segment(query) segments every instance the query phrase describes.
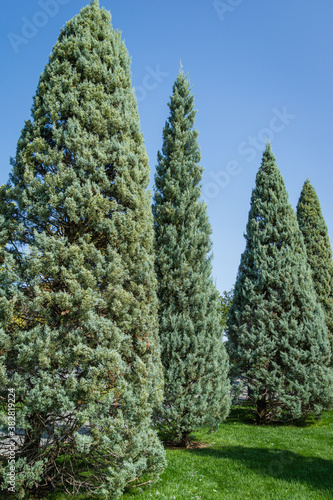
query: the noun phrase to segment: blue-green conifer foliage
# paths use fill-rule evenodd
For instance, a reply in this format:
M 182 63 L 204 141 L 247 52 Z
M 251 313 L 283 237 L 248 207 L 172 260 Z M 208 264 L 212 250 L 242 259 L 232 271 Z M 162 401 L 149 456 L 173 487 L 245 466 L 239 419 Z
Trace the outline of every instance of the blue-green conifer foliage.
M 307 178 L 303 186 L 297 207 L 297 217 L 300 229 L 303 235 L 304 241 L 306 247 L 308 262 L 310 266 L 317 298 L 324 311 L 326 323 L 328 330 L 332 351 L 333 351 L 333 269 L 332 250 L 328 232 L 327 226 L 323 217 L 319 200 L 316 191 Z
M 22 432 L 17 455 L 16 482 L 20 493 L 37 487 L 65 487 L 68 492 L 100 492 L 111 498 L 119 498 L 127 484 L 138 484 L 143 473 L 148 482 L 164 468 L 164 450 L 150 424 L 152 408 L 161 402 L 163 387 L 163 377 L 158 343 L 156 282 L 153 257 L 153 224 L 148 187 L 149 167 L 138 115 L 137 104 L 131 83 L 129 55 L 119 33 L 112 29 L 110 14 L 94 0 L 63 27 L 40 79 L 32 108 L 32 118 L 26 122 L 18 143 L 10 184 L 6 189 L 4 211 L 14 207 L 18 213 L 14 228 L 5 228 L 3 235 L 6 247 L 1 276 L 1 357 L 0 384 L 3 397 L 8 388 L 15 388 L 17 405 L 17 426 Z
M 228 347 L 233 375 L 247 379 L 254 413 L 258 423 L 284 418 L 298 419 L 309 413 L 318 414 L 332 404 L 332 374 L 329 369 L 330 349 L 324 315 L 321 307 L 317 301 L 302 234 L 298 226 L 296 215 L 288 200 L 288 195 L 269 143 L 263 155 L 262 163 L 256 177 L 256 186 L 252 193 L 251 204 L 245 237 L 246 249 L 242 255 L 236 282 L 234 295 L 229 314 L 227 327 Z
M 200 154 L 197 139 L 198 134 L 194 127 L 195 118 L 194 99 L 187 76 L 181 70 L 174 84 L 169 106 L 170 114 L 163 131 L 163 149 L 158 155 L 157 172 L 155 178 L 155 193 L 153 209 L 155 227 L 156 269 L 158 285 L 160 336 L 165 382 L 164 402 L 158 415 L 159 424 L 169 439 L 188 446 L 191 432 L 199 426 L 216 427 L 228 414 L 230 403 L 230 387 L 228 379 L 228 358 L 222 341 L 223 329 L 220 325 L 220 306 L 219 295 L 211 278 L 211 230 L 205 204 L 200 200 L 202 168 L 199 164 Z

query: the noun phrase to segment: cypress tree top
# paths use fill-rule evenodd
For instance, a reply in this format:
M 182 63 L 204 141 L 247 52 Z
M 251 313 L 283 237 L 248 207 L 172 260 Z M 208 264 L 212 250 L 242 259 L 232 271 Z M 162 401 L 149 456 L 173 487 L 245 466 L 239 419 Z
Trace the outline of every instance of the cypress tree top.
M 183 70 L 181 69 L 173 86 L 173 92 L 168 104 L 170 111 L 170 115 L 168 120 L 165 125 L 163 132 L 163 142 L 162 153 L 158 153 L 157 175 L 155 177 L 155 201 L 161 204 L 184 204 L 186 196 L 192 196 L 196 201 L 200 195 L 200 188 L 197 184 L 200 182 L 203 170 L 198 163 L 201 157 L 199 147 L 197 142 L 198 132 L 194 129 L 194 125 L 196 112 L 194 108 L 194 96 L 190 90 L 190 85 Z M 182 212 L 177 215 L 180 216 L 179 222 L 184 221 L 184 213 Z M 166 190 L 167 183 L 171 185 Z M 162 195 L 163 186 L 165 188 Z M 187 198 L 187 203 L 191 200 Z

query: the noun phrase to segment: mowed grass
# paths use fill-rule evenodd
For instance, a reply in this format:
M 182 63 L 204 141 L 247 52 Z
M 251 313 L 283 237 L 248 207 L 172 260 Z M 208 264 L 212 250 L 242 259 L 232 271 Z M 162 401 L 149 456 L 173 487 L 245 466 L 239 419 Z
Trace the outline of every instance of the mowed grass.
M 210 443 L 207 447 L 192 449 L 167 449 L 168 467 L 157 483 L 150 487 L 125 493 L 124 500 L 165 499 L 171 500 L 192 499 L 261 499 L 266 500 L 307 499 L 333 499 L 333 411 L 324 413 L 321 420 L 297 426 L 288 425 L 256 426 L 244 420 L 242 409 L 234 408 L 230 417 L 215 433 L 208 433 L 204 430 L 197 431 L 193 437 L 196 441 Z M 50 499 L 63 500 L 71 498 L 66 495 L 58 494 L 46 497 Z M 88 495 L 80 495 L 77 499 L 90 499 Z

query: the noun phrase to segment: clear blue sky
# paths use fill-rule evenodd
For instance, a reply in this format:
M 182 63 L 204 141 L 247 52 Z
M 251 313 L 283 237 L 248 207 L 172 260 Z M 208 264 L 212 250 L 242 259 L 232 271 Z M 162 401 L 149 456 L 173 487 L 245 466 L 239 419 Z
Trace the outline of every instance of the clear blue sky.
M 333 227 L 333 170 L 331 149 L 333 125 L 333 53 L 333 2 L 329 0 L 319 2 L 288 0 L 222 0 L 214 6 L 214 0 L 100 0 L 101 5 L 111 11 L 114 28 L 121 30 L 132 59 L 133 84 L 137 90 L 142 129 L 144 134 L 153 177 L 157 152 L 161 147 L 162 129 L 168 114 L 167 102 L 181 61 L 193 84 L 197 114 L 196 126 L 198 130 L 204 170 L 203 190 L 213 231 L 213 273 L 220 291 L 230 289 L 235 280 L 241 254 L 245 244 L 243 236 L 247 220 L 250 198 L 266 137 L 270 140 L 294 207 L 305 179 L 309 177 L 317 192 L 332 241 Z M 6 182 L 10 168 L 9 157 L 15 155 L 16 143 L 25 120 L 30 118 L 30 109 L 38 80 L 62 26 L 86 4 L 88 0 L 16 0 L 11 2 L 3 2 L 0 20 L 2 73 L 1 82 L 1 161 L 0 184 Z

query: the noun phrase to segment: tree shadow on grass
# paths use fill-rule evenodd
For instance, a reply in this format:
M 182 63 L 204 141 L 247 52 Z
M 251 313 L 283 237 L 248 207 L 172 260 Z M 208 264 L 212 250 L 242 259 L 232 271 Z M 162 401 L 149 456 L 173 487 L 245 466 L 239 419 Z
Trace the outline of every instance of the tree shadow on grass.
M 333 462 L 322 458 L 306 457 L 287 450 L 276 449 L 254 448 L 238 446 L 227 446 L 220 449 L 199 449 L 189 450 L 189 453 L 197 455 L 201 458 L 227 459 L 237 461 L 248 468 L 264 476 L 272 477 L 292 482 L 297 482 L 306 484 L 319 490 L 330 490 L 333 499 Z M 221 482 L 221 486 L 223 486 L 221 477 L 219 473 L 219 469 L 214 467 L 211 472 L 217 482 Z
M 236 422 L 240 422 L 246 424 L 254 426 L 259 426 L 256 422 L 255 415 L 253 411 L 253 405 L 245 402 L 241 405 L 234 405 L 231 409 L 229 415 L 226 419 L 225 424 L 231 424 Z M 311 414 L 309 414 L 300 419 L 285 418 L 285 420 L 274 420 L 266 422 L 265 427 L 283 427 L 292 425 L 294 427 L 310 427 L 316 424 L 320 421 L 322 417 L 316 417 Z

